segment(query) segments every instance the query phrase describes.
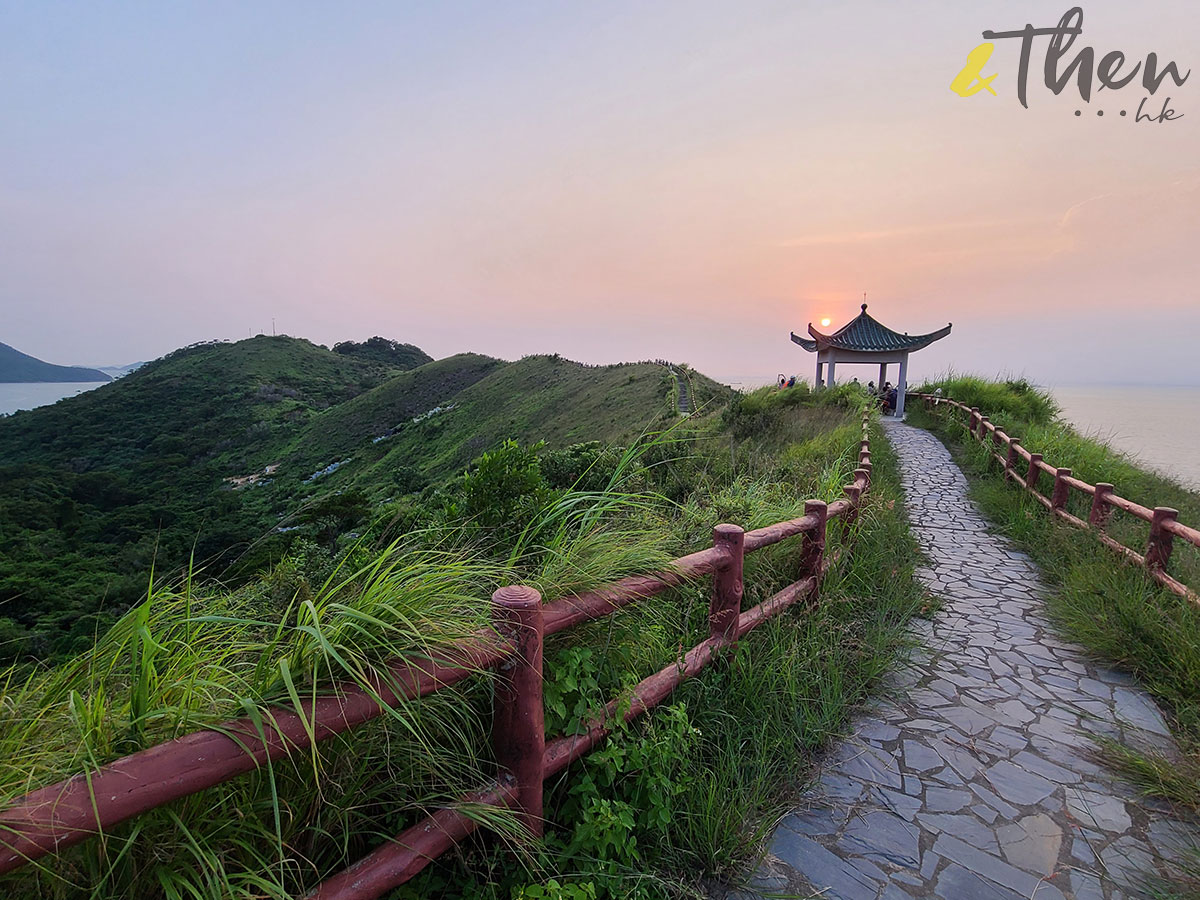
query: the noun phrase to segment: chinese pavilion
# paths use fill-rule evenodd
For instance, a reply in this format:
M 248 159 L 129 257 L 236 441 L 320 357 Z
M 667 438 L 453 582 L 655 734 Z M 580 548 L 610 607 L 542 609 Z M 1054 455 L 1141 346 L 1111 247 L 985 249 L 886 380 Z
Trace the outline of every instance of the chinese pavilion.
M 922 335 L 900 334 L 881 324 L 867 313 L 867 304 L 863 302 L 860 315 L 832 334 L 818 332 L 809 322 L 807 339 L 792 333 L 791 340 L 805 349 L 817 353 L 816 385 L 832 386 L 835 382 L 835 364 L 879 364 L 879 387 L 886 383 L 888 364 L 899 363 L 895 415 L 902 415 L 904 410 L 908 357 L 910 353 L 923 348 L 949 334 L 952 323 L 937 331 Z

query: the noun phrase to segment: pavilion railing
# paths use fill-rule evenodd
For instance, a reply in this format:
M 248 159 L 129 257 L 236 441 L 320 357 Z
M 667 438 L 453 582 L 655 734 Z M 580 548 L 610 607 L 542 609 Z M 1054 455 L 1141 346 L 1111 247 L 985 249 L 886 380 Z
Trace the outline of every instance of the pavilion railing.
M 1003 468 L 1003 477 L 1020 485 L 1057 518 L 1075 527 L 1092 532 L 1102 544 L 1136 565 L 1142 566 L 1153 579 L 1178 595 L 1200 604 L 1200 598 L 1194 590 L 1169 574 L 1168 569 L 1176 537 L 1200 549 L 1200 531 L 1178 521 L 1178 511 L 1168 507 L 1149 508 L 1117 495 L 1113 484 L 1101 483 L 1094 485 L 1073 477 L 1071 469 L 1053 466 L 1044 461 L 1042 454 L 1028 451 L 1019 440 L 999 428 L 976 408 L 947 398 L 928 394 L 919 394 L 928 410 L 952 410 L 960 413 L 959 422 L 973 438 L 982 444 L 1004 449 L 1003 453 L 989 448 L 989 453 Z M 1144 552 L 1140 553 L 1115 539 L 1106 530 L 1115 508 L 1149 524 L 1149 537 Z M 1072 490 L 1092 497 L 1090 510 L 1086 520 L 1071 514 L 1066 508 Z M 1051 487 L 1049 497 L 1037 489 L 1043 475 L 1049 476 Z
M 540 836 L 543 826 L 543 782 L 586 754 L 613 731 L 619 718 L 628 723 L 662 702 L 680 684 L 735 648 L 740 638 L 799 601 L 816 601 L 822 577 L 844 552 L 825 550 L 829 521 L 841 520 L 844 533 L 850 535 L 871 483 L 869 412 L 864 410 L 857 468 L 842 500 L 806 500 L 804 516 L 747 532 L 732 523 L 715 526 L 712 547 L 677 559 L 663 572 L 631 576 L 603 588 L 545 603 L 534 588 L 523 586 L 502 587 L 493 594 L 493 627 L 425 662 L 395 661 L 369 685 L 343 684 L 297 709 L 273 709 L 270 716 L 240 718 L 163 743 L 30 793 L 0 812 L 0 875 L 95 837 L 136 816 L 245 774 L 379 717 L 386 708 L 442 690 L 490 668 L 496 670 L 492 738 L 499 769 L 494 779 L 461 800 L 513 810 L 531 835 Z M 547 740 L 544 730 L 543 685 L 543 637 L 604 616 L 703 574 L 713 576 L 708 637 L 604 707 L 579 733 Z M 478 821 L 460 808 L 442 808 L 313 889 L 307 897 L 325 900 L 364 900 L 378 897 L 407 881 L 478 828 Z M 796 536 L 802 537 L 799 579 L 752 608 L 742 611 L 744 555 Z

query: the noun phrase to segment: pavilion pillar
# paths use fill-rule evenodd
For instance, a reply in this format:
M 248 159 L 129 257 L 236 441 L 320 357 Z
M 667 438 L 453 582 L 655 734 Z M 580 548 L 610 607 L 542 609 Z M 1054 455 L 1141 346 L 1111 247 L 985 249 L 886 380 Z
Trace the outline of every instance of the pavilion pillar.
M 814 389 L 819 389 L 823 384 L 823 368 L 824 364 L 818 353 L 816 367 L 816 377 L 814 385 Z
M 828 360 L 827 371 L 827 386 L 832 388 L 835 384 L 835 355 L 831 352 Z
M 899 372 L 897 390 L 897 400 L 894 415 L 898 417 L 904 415 L 905 401 L 907 364 L 909 355 L 906 351 L 901 358 L 899 366 Z
M 887 378 L 887 373 L 888 363 L 880 363 L 879 379 L 877 385 L 882 392 L 882 390 Z

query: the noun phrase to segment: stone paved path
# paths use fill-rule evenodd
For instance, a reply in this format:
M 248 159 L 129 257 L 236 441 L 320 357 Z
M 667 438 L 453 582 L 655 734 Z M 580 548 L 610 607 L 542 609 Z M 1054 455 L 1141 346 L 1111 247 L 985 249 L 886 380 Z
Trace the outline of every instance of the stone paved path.
M 944 602 L 935 622 L 920 622 L 923 647 L 895 680 L 894 696 L 857 724 L 854 735 L 826 760 L 807 807 L 793 812 L 779 825 L 751 896 L 785 893 L 851 900 L 904 900 L 910 898 L 1013 900 L 1017 898 L 1101 900 L 1143 896 L 1142 873 L 1157 871 L 1193 836 L 1094 762 L 1088 732 L 1169 745 L 1169 734 L 1154 703 L 1126 677 L 1091 660 L 1081 648 L 1054 638 L 1042 616 L 1038 575 L 1026 556 L 986 530 L 984 521 L 967 498 L 965 479 L 942 444 L 927 432 L 891 420 L 885 423 L 901 461 L 908 511 L 931 566 L 917 573 Z

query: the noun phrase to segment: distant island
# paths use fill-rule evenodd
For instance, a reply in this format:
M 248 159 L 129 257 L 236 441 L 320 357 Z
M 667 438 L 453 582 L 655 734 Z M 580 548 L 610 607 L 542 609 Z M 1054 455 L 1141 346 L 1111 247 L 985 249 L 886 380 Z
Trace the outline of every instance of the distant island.
M 94 368 L 54 365 L 21 352 L 6 344 L 0 342 L 0 383 L 21 383 L 108 382 L 114 379 L 109 374 Z
M 144 360 L 129 364 L 114 366 L 97 366 L 96 369 L 108 375 L 114 380 L 124 376 L 146 364 Z

